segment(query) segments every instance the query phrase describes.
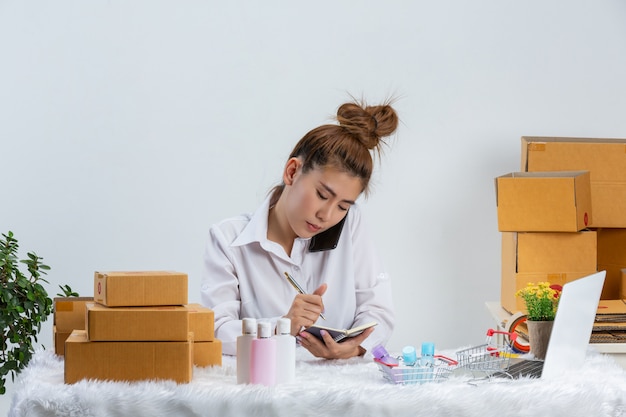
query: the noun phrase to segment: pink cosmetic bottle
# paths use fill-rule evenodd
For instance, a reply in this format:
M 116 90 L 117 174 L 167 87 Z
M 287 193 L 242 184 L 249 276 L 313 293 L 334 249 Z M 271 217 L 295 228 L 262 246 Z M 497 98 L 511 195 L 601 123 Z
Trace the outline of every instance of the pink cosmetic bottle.
M 257 338 L 252 341 L 250 363 L 250 383 L 257 384 L 262 384 L 268 386 L 273 386 L 276 382 L 276 341 L 272 338 L 271 325 L 269 321 L 260 321 L 258 324 Z

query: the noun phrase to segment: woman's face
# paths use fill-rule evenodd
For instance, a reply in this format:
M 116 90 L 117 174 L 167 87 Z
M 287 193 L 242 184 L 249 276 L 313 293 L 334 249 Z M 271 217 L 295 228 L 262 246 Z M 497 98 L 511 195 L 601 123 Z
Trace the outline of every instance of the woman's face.
M 310 169 L 306 174 L 302 173 L 300 164 L 298 165 L 286 195 L 285 208 L 287 219 L 294 233 L 301 238 L 309 238 L 330 228 L 338 223 L 343 219 L 362 191 L 362 183 L 359 178 L 332 167 Z

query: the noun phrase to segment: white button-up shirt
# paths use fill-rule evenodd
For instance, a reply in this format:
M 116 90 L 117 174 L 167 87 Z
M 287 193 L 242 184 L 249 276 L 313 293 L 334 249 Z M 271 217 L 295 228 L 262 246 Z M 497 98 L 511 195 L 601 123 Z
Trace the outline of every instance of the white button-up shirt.
M 288 271 L 307 293 L 311 293 L 323 283 L 329 284 L 323 298 L 326 320 L 318 319 L 318 323 L 332 328 L 347 329 L 373 321 L 378 323 L 374 331 L 361 345 L 369 352 L 377 344 L 387 342 L 393 330 L 394 320 L 390 281 L 387 273 L 383 270 L 373 244 L 365 229 L 358 206 L 354 205 L 350 208 L 336 249 L 314 252 L 308 250 L 310 239 L 296 238 L 291 254 L 287 255 L 281 245 L 267 239 L 269 204 L 269 196 L 255 213 L 227 219 L 211 227 L 204 256 L 204 275 L 202 279 L 201 296 L 202 304 L 214 310 L 216 337 L 222 341 L 224 354 L 236 355 L 236 338 L 242 334 L 242 318 L 269 319 L 275 326 L 276 320 L 287 313 L 297 292 L 287 280 L 284 273 Z

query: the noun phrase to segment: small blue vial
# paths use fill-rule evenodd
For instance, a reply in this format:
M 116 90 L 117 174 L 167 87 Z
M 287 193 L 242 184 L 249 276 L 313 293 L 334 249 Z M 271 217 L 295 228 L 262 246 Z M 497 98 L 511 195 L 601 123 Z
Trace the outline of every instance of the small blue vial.
M 434 360 L 435 348 L 434 343 L 428 342 L 422 343 L 421 354 L 420 362 L 421 366 L 425 368 L 422 374 L 422 381 L 428 381 L 433 378 Z
M 414 384 L 418 383 L 421 378 L 421 372 L 419 368 L 420 367 L 416 367 L 417 361 L 416 349 L 412 346 L 405 346 L 402 350 L 402 359 L 403 363 L 407 368 L 403 370 L 403 382 L 406 384 Z
M 422 343 L 420 364 L 423 366 L 434 366 L 434 360 L 435 348 L 434 343 L 427 342 Z

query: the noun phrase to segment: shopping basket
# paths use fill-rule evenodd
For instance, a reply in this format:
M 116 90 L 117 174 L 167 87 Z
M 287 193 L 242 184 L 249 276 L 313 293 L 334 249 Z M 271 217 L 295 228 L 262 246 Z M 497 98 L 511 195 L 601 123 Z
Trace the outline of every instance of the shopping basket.
M 517 333 L 511 333 L 503 331 L 497 331 L 490 328 L 487 332 L 487 339 L 485 344 L 475 346 L 457 351 L 456 354 L 459 368 L 461 368 L 488 373 L 502 371 L 508 367 L 510 359 L 514 354 L 511 345 L 517 338 Z M 507 335 L 509 341 L 501 344 L 494 341 L 493 335 L 500 334 Z
M 435 382 L 440 382 L 448 378 L 458 363 L 454 360 L 441 355 L 434 355 L 434 364 L 420 365 L 407 365 L 402 362 L 402 357 L 398 358 L 399 362 L 399 366 L 390 366 L 375 360 L 386 381 L 395 384 L 407 385 L 412 384 L 421 384 Z

